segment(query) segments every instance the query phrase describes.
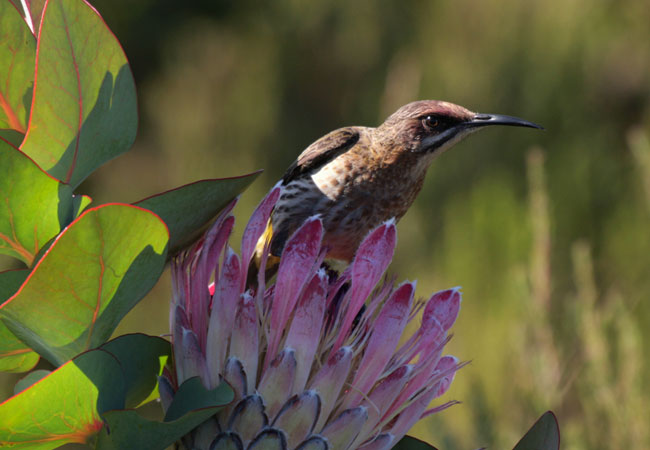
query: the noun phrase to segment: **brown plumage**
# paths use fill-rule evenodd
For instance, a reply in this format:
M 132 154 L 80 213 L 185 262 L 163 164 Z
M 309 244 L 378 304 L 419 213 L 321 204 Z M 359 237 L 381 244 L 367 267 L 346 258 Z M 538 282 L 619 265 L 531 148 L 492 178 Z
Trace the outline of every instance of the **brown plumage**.
M 324 244 L 328 249 L 327 257 L 347 261 L 351 261 L 359 244 L 369 231 L 390 218 L 400 219 L 406 212 L 421 189 L 427 169 L 436 157 L 466 136 L 486 125 L 506 125 L 542 128 L 536 124 L 517 118 L 500 115 L 477 114 L 452 103 L 430 100 L 408 103 L 399 109 L 377 128 L 359 127 L 346 127 L 331 132 L 310 145 L 288 169 L 282 180 L 283 191 L 272 214 L 267 230 L 258 243 L 258 257 L 266 242 L 270 241 L 271 255 L 279 256 L 292 233 L 308 218 L 319 214 L 325 229 Z

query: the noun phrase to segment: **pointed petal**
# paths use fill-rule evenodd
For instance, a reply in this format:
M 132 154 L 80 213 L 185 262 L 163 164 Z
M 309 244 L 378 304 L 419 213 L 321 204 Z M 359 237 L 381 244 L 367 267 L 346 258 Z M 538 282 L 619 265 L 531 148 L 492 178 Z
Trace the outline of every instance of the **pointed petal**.
M 449 330 L 458 316 L 461 302 L 461 295 L 460 288 L 454 288 L 434 293 L 426 305 L 423 314 L 423 321 L 435 318 L 445 331 Z
M 314 360 L 314 356 L 320 340 L 326 301 L 328 279 L 324 270 L 319 270 L 306 287 L 296 308 L 289 332 L 284 346 L 295 349 L 297 364 L 296 378 L 292 392 L 296 393 L 304 390 Z
M 422 419 L 428 416 L 442 411 L 448 408 L 457 404 L 460 404 L 461 402 L 454 400 L 452 400 L 440 405 L 433 408 L 427 410 L 421 415 L 421 419 Z
M 419 353 L 418 364 L 421 366 L 424 362 L 434 360 L 433 365 L 439 358 L 447 338 L 447 334 L 438 321 L 434 319 L 435 320 L 423 321 L 420 329 L 415 334 L 416 338 L 412 348 L 408 351 L 400 355 L 403 363 L 412 361 Z
M 368 417 L 367 410 L 364 406 L 360 406 L 355 408 L 349 409 L 344 411 L 324 428 L 320 434 L 328 440 L 332 448 L 344 450 L 348 448 L 358 434 Z
M 418 362 L 415 367 L 414 374 L 405 388 L 401 391 L 399 395 L 385 414 L 381 421 L 387 422 L 407 403 L 412 401 L 415 397 L 430 389 L 430 387 L 449 375 L 454 373 L 459 367 L 456 358 L 450 356 L 442 358 L 435 357 L 429 360 L 424 359 Z M 449 366 L 450 360 L 446 358 L 450 358 L 453 362 L 453 366 Z M 445 361 L 441 363 L 444 358 Z
M 174 396 L 174 390 L 170 381 L 166 376 L 158 376 L 158 389 L 162 406 L 165 413 L 171 404 Z
M 427 303 L 424 310 L 420 328 L 410 341 L 412 345 L 410 349 L 400 348 L 400 363 L 409 362 L 419 354 L 416 372 L 418 372 L 414 383 L 408 391 L 409 396 L 416 390 L 413 386 L 420 386 L 427 378 L 441 356 L 443 348 L 448 339 L 446 331 L 451 327 L 459 313 L 461 298 L 460 290 L 456 288 L 434 293 Z
M 269 343 L 267 354 L 267 361 L 273 358 L 278 349 L 283 332 L 298 299 L 299 294 L 313 272 L 313 267 L 319 255 L 323 231 L 322 222 L 318 217 L 308 219 L 288 240 L 282 253 L 275 286 L 275 291 L 271 315 Z
M 250 395 L 240 401 L 235 407 L 228 425 L 228 429 L 236 433 L 241 437 L 243 445 L 247 446 L 250 441 L 263 429 L 268 425 L 268 419 L 264 411 L 263 401 L 260 395 Z
M 391 220 L 380 226 L 370 233 L 359 246 L 352 264 L 352 286 L 348 295 L 348 307 L 336 342 L 333 347 L 336 351 L 343 343 L 359 310 L 382 276 L 392 259 L 396 242 L 396 231 L 394 221 Z
M 189 322 L 185 314 L 183 306 L 178 305 L 172 308 L 173 313 L 170 316 L 172 335 L 172 344 L 174 355 L 180 355 L 183 350 L 183 329 L 189 329 Z M 182 364 L 179 363 L 178 356 L 176 359 L 176 371 L 177 379 L 180 383 L 187 379 L 184 372 Z
M 292 390 L 295 377 L 296 366 L 296 362 L 293 349 L 284 349 L 264 372 L 258 389 L 264 400 L 268 417 L 275 417 L 281 407 L 289 397 Z
M 239 399 L 245 397 L 247 394 L 247 377 L 241 362 L 237 358 L 231 357 L 227 361 L 223 376 L 225 381 L 231 386 L 235 394 L 235 399 Z
M 243 450 L 244 447 L 240 438 L 234 433 L 229 432 L 225 432 L 218 435 L 214 440 L 210 446 L 209 450 Z
M 271 213 L 281 193 L 281 188 L 278 184 L 271 190 L 257 207 L 251 216 L 247 225 L 243 233 L 241 246 L 242 266 L 242 278 L 244 285 L 240 286 L 242 290 L 245 289 L 246 272 L 252 256 L 258 241 L 265 229 Z
M 392 448 L 394 443 L 396 442 L 394 436 L 390 433 L 382 433 L 375 438 L 370 442 L 360 447 L 359 446 L 359 450 L 388 450 Z
M 227 252 L 220 277 L 216 285 L 209 321 L 209 326 L 207 335 L 206 352 L 210 376 L 211 385 L 213 389 L 219 382 L 219 378 L 226 356 L 228 340 L 231 334 L 240 294 L 239 286 L 240 266 L 238 255 L 229 248 Z
M 253 392 L 255 388 L 259 359 L 259 326 L 254 298 L 248 293 L 242 295 L 240 300 L 239 309 L 235 317 L 235 322 L 231 337 L 230 348 L 230 356 L 238 358 L 241 362 L 247 377 L 247 392 Z
M 300 445 L 296 447 L 296 450 L 327 450 L 330 448 L 328 444 L 327 440 L 319 436 L 313 436 L 308 439 L 300 444 Z
M 289 448 L 293 448 L 309 436 L 313 430 L 319 415 L 321 403 L 319 396 L 314 390 L 305 391 L 301 394 L 292 396 L 284 405 L 273 422 L 272 426 L 283 430 L 287 436 L 287 441 Z
M 357 445 L 363 442 L 379 430 L 375 430 L 375 428 L 401 391 L 411 376 L 413 371 L 413 367 L 408 365 L 400 367 L 378 382 L 374 388 L 368 399 L 362 404 L 368 408 L 368 418 L 355 442 Z
M 234 216 L 220 216 L 212 227 L 205 236 L 205 240 L 201 252 L 201 256 L 195 272 L 201 274 L 201 286 L 207 286 L 213 274 L 217 271 L 215 282 L 218 281 L 218 272 L 219 256 L 222 252 L 231 234 L 235 221 Z
M 233 216 L 224 217 L 222 214 L 207 234 L 200 250 L 200 255 L 197 264 L 191 268 L 190 275 L 190 317 L 192 324 L 192 328 L 197 334 L 202 348 L 205 348 L 206 337 L 208 328 L 208 314 L 211 299 L 209 291 L 210 278 L 214 272 L 219 260 L 218 256 L 221 252 L 232 230 L 235 220 Z
M 415 288 L 414 283 L 405 283 L 399 286 L 383 306 L 376 320 L 372 326 L 372 333 L 365 350 L 363 358 L 360 364 L 353 382 L 354 390 L 346 399 L 344 408 L 354 405 L 362 398 L 360 393 L 369 393 L 376 381 L 382 374 L 395 351 L 407 321 Z
M 459 362 L 457 358 L 453 356 L 448 355 L 441 358 L 436 366 L 435 372 L 437 376 L 435 376 L 436 382 L 432 389 L 435 391 L 434 398 L 441 396 L 448 390 L 455 376 L 455 374 L 459 367 Z
M 421 390 L 431 383 L 431 375 L 436 372 L 444 346 L 449 339 L 440 322 L 431 313 L 434 309 L 430 307 L 428 316 L 424 318 L 419 341 L 415 346 L 414 351 L 409 354 L 413 357 L 419 353 L 419 359 L 415 367 L 415 374 L 407 387 L 401 392 L 399 397 L 395 403 L 397 405 L 405 402 L 413 396 L 417 391 Z M 391 413 L 396 411 L 397 407 L 391 407 Z M 436 298 L 434 293 L 432 299 Z
M 437 383 L 417 395 L 411 404 L 399 414 L 393 423 L 389 431 L 394 434 L 397 440 L 401 439 L 412 427 L 416 422 L 420 420 L 428 405 L 433 399 L 438 397 L 447 390 L 452 380 L 458 365 L 456 358 L 450 356 L 441 358 L 436 367 L 441 373 L 445 374 Z
M 214 442 L 215 436 L 219 435 L 221 431 L 215 417 L 211 417 L 192 431 L 193 448 L 204 449 L 209 448 L 212 442 Z
M 260 433 L 251 443 L 248 448 L 248 450 L 286 450 L 287 448 L 286 437 L 282 431 L 274 428 L 269 428 Z
M 204 385 L 207 385 L 207 369 L 204 355 L 202 353 L 196 336 L 193 331 L 182 328 L 182 342 L 180 353 L 175 355 L 177 359 L 177 367 L 180 363 L 181 371 L 185 378 L 178 381 L 181 383 L 187 379 L 198 376 L 200 377 Z
M 369 397 L 369 402 L 371 403 L 383 413 L 398 395 L 401 390 L 409 380 L 413 372 L 413 366 L 409 365 L 405 365 L 398 368 L 379 382 L 375 387 Z
M 321 430 L 331 413 L 337 401 L 342 388 L 349 374 L 353 356 L 353 352 L 351 348 L 346 346 L 341 348 L 334 354 L 320 370 L 309 387 L 319 393 L 322 402 L 320 416 L 315 429 Z

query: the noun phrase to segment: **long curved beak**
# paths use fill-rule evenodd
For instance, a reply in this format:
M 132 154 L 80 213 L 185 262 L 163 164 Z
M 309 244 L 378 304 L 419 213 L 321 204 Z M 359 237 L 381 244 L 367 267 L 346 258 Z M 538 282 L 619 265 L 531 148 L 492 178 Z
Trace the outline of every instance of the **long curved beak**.
M 527 127 L 539 129 L 544 129 L 542 126 L 520 118 L 498 114 L 486 114 L 478 113 L 469 121 L 465 123 L 465 126 L 472 128 L 493 125 L 516 126 L 523 127 Z

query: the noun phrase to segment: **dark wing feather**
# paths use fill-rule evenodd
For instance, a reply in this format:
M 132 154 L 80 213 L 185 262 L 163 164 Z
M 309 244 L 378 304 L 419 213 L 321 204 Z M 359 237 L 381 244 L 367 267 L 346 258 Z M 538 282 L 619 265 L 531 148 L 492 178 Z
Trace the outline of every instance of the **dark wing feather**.
M 357 143 L 360 137 L 359 130 L 354 127 L 347 127 L 333 131 L 317 140 L 301 153 L 297 159 L 287 170 L 282 180 L 284 185 L 306 173 L 312 172 L 320 168 L 348 150 Z

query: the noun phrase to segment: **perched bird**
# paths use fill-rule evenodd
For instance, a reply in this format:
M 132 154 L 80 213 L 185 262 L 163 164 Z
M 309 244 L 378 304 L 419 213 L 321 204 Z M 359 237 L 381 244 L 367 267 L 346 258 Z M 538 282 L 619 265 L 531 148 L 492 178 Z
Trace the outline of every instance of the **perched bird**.
M 390 218 L 400 219 L 411 205 L 422 187 L 427 170 L 435 158 L 470 134 L 491 125 L 521 126 L 542 129 L 539 125 L 519 118 L 502 115 L 474 113 L 460 106 L 442 101 L 424 100 L 410 103 L 400 108 L 377 128 L 355 126 L 338 129 L 313 142 L 287 170 L 282 180 L 282 193 L 273 211 L 266 230 L 258 242 L 256 253 L 256 266 L 265 245 L 270 244 L 270 258 L 266 269 L 276 263 L 273 257 L 279 257 L 289 237 L 308 218 L 317 214 L 321 217 L 324 229 L 323 245 L 327 247 L 327 257 L 350 262 L 359 244 L 369 231 Z

